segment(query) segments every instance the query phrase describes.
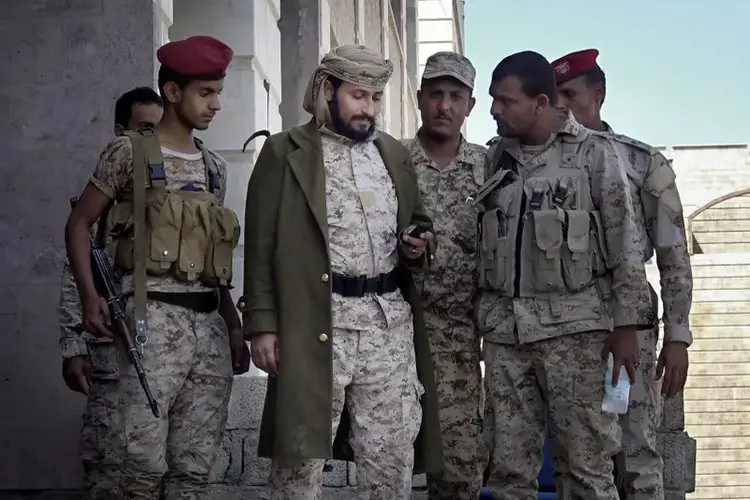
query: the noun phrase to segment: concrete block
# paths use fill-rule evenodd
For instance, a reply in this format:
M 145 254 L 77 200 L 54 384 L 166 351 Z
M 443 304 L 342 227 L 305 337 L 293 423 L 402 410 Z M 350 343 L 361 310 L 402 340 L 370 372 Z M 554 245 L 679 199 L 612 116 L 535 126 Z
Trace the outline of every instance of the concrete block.
M 245 434 L 243 445 L 243 468 L 241 477 L 239 483 L 243 486 L 262 486 L 267 485 L 270 471 L 271 460 L 269 459 L 258 457 L 258 432 L 254 430 Z
M 210 479 L 210 483 L 221 483 L 238 484 L 242 476 L 244 456 L 244 450 L 243 446 L 245 434 L 241 431 L 226 431 L 223 440 L 216 462 L 211 472 Z
M 664 500 L 685 500 L 686 496 L 685 492 L 679 491 L 668 490 L 664 492 Z
M 356 470 L 356 464 L 350 461 L 347 465 L 347 469 L 348 483 L 350 485 L 355 486 L 357 485 Z
M 657 445 L 664 461 L 664 489 L 691 492 L 695 489 L 695 470 L 696 442 L 686 432 L 659 432 L 657 436 Z
M 229 404 L 229 416 L 227 425 L 227 429 L 259 429 L 261 420 L 266 390 L 267 381 L 266 377 L 235 377 Z
M 684 410 L 684 400 L 683 393 L 680 393 L 671 398 L 664 400 L 662 415 L 662 419 L 660 427 L 665 430 L 674 431 L 683 431 L 685 423 Z
M 324 469 L 323 484 L 327 487 L 345 487 L 348 483 L 348 466 L 347 462 L 338 460 L 327 460 Z
M 420 475 L 415 475 L 413 478 L 413 487 L 416 488 L 426 488 L 427 486 L 426 475 L 424 474 L 418 474 Z
M 66 65 L 63 77 L 68 80 L 77 80 L 82 75 L 100 75 L 99 78 L 123 72 L 123 68 L 127 68 L 127 75 L 142 75 L 142 85 L 153 85 L 154 58 L 153 43 L 154 36 L 152 10 L 122 18 L 103 18 L 98 20 L 82 19 L 69 20 L 65 24 L 64 35 L 66 55 Z M 144 25 L 148 26 L 148 30 L 144 30 Z
M 65 17 L 94 16 L 101 15 L 103 11 L 104 0 L 25 0 L 21 2 L 13 1 L 6 1 L 0 2 L 0 18 L 34 18 L 47 17 L 54 18 Z M 128 3 L 109 0 L 108 3 Z M 136 0 L 132 1 L 136 4 Z
M 268 498 L 263 494 L 263 488 L 259 487 L 240 487 L 232 485 L 222 485 L 216 484 L 209 487 L 207 498 L 219 500 L 260 500 Z
M 3 76 L 4 88 L 11 84 L 24 85 L 42 83 L 59 83 L 64 73 L 66 48 L 63 42 L 63 23 L 59 20 L 35 19 L 23 22 L 13 19 L 0 19 L 0 64 L 5 68 L 12 68 L 12 71 L 4 71 Z M 16 99 L 31 94 L 35 100 L 43 102 L 49 99 L 47 95 L 41 98 L 39 93 L 19 90 L 13 93 Z M 0 2 L 0 9 L 5 9 L 5 6 L 25 3 L 26 2 Z M 47 105 L 59 105 L 61 102 L 51 102 Z M 9 118 L 14 115 L 4 115 Z
M 356 498 L 356 489 L 348 487 L 343 488 L 324 488 L 322 493 L 321 500 L 351 500 Z

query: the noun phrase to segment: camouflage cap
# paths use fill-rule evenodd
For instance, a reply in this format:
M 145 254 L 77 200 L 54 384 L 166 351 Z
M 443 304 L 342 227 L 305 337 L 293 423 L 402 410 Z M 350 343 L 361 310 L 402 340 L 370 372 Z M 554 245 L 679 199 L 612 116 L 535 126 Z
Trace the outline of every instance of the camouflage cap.
M 434 54 L 429 57 L 426 62 L 422 77 L 423 81 L 443 77 L 452 77 L 473 90 L 476 72 L 474 67 L 468 58 L 459 53 L 448 51 L 442 51 Z

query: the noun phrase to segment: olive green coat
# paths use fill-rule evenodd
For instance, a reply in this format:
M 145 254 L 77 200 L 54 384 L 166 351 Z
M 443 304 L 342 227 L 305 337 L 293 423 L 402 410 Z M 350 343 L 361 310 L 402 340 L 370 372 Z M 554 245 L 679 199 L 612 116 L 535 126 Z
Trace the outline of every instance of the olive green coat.
M 245 219 L 244 295 L 240 305 L 246 339 L 260 332 L 275 332 L 279 337 L 280 359 L 278 376 L 269 379 L 262 421 L 259 456 L 274 458 L 281 466 L 293 466 L 303 459 L 317 458 L 354 459 L 348 443 L 348 416 L 345 409 L 334 444 L 331 434 L 332 404 L 332 315 L 325 177 L 319 129 L 311 123 L 271 136 L 262 147 L 248 186 Z M 423 420 L 417 443 L 415 472 L 439 472 L 443 465 L 437 401 L 432 361 L 418 296 L 409 270 L 402 263 L 402 292 L 413 309 L 415 332 L 414 339 L 418 376 L 426 390 L 422 398 Z M 407 150 L 395 139 L 381 133 L 376 144 L 394 183 L 398 201 L 398 226 L 399 232 L 415 219 L 426 217 L 419 192 L 416 175 Z

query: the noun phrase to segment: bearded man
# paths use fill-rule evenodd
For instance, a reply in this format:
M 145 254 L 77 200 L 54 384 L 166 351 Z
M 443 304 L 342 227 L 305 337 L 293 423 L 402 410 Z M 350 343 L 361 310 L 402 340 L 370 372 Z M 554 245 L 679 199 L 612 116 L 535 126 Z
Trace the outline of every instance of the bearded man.
M 442 464 L 439 421 L 429 345 L 411 273 L 428 269 L 434 250 L 432 224 L 424 210 L 410 153 L 397 140 L 377 129 L 376 118 L 381 112 L 383 90 L 393 71 L 392 63 L 367 47 L 347 44 L 328 53 L 311 77 L 304 100 L 304 109 L 314 116 L 308 124 L 271 136 L 263 145 L 248 186 L 245 231 L 245 290 L 239 305 L 256 366 L 270 374 L 262 424 L 259 455 L 274 459 L 268 492 L 273 499 L 320 499 L 325 458 L 352 460 L 357 464 L 357 498 L 375 500 L 410 499 L 413 472 L 438 472 Z

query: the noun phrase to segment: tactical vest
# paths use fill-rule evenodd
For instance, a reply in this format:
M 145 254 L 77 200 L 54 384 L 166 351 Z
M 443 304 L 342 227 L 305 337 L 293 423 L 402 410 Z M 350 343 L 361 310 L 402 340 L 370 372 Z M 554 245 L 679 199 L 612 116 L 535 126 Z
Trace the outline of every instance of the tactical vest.
M 607 255 L 601 218 L 591 199 L 589 177 L 583 165 L 583 150 L 591 135 L 585 133 L 575 137 L 564 135 L 559 138 L 562 142 L 533 176 L 524 180 L 519 173 L 517 161 L 499 143 L 491 161 L 496 162 L 495 172 L 485 183 L 475 200 L 479 216 L 478 257 L 479 287 L 511 297 L 545 297 L 573 294 L 599 284 L 598 278 L 608 275 Z
M 139 267 L 145 266 L 145 273 L 152 276 L 170 275 L 180 281 L 191 282 L 198 280 L 209 287 L 227 286 L 232 280 L 232 257 L 240 236 L 240 228 L 237 216 L 231 209 L 221 206 L 216 193 L 220 188 L 219 173 L 212 159 L 200 142 L 195 140 L 203 155 L 208 190 L 169 189 L 160 145 L 155 134 L 148 129 L 137 132 L 126 132 L 132 141 L 133 163 L 133 190 L 122 195 L 114 207 L 112 234 L 117 240 L 115 252 L 115 265 L 126 272 L 135 271 L 136 288 L 139 288 Z

